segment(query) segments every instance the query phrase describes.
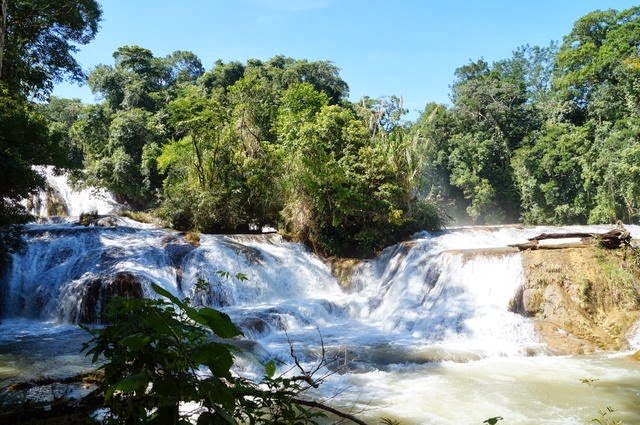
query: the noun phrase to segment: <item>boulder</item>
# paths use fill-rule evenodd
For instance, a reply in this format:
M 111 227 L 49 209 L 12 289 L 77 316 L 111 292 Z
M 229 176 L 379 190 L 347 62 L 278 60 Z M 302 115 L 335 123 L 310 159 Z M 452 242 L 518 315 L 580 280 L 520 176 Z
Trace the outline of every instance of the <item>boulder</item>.
M 103 320 L 103 314 L 108 306 L 109 301 L 115 296 L 130 298 L 143 298 L 144 294 L 142 284 L 138 278 L 133 274 L 129 272 L 119 272 L 109 277 L 99 277 L 91 279 L 85 284 L 84 289 L 79 306 L 76 319 L 80 323 L 101 323 Z

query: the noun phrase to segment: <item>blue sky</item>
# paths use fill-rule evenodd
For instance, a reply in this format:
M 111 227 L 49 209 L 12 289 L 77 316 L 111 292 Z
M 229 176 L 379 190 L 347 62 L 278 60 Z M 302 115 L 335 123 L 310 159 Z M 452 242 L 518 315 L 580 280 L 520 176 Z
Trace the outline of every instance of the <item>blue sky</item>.
M 608 8 L 623 9 L 634 5 L 633 1 L 559 0 L 484 0 L 480 1 L 382 0 L 182 0 L 102 0 L 103 19 L 99 33 L 91 44 L 82 47 L 77 57 L 86 72 L 99 63 L 112 64 L 112 52 L 121 45 L 136 44 L 150 49 L 159 57 L 176 50 L 191 50 L 199 56 L 207 70 L 218 57 L 225 61 L 252 58 L 266 59 L 277 54 L 314 60 L 331 60 L 342 69 L 341 75 L 349 85 L 352 100 L 367 95 L 374 97 L 395 94 L 403 97 L 412 117 L 430 101 L 447 102 L 455 68 L 480 57 L 490 61 L 508 57 L 516 47 L 525 44 L 545 45 L 569 32 L 574 21 L 589 11 Z M 91 103 L 96 100 L 89 88 L 63 83 L 55 87 L 54 96 L 77 97 Z

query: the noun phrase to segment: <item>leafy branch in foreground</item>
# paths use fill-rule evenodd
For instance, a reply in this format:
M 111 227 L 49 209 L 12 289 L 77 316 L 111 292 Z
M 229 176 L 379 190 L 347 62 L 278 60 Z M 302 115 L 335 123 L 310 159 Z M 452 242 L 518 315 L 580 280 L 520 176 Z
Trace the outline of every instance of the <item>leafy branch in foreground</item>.
M 276 371 L 275 363 L 269 361 L 265 366 L 265 374 L 259 383 L 235 376 L 231 372 L 234 360 L 233 349 L 228 340 L 242 334 L 226 314 L 211 308 L 195 308 L 155 284 L 152 289 L 160 295 L 160 299 L 136 299 L 114 298 L 107 314 L 109 325 L 101 329 L 87 329 L 94 336 L 84 347 L 88 355 L 92 355 L 94 363 L 104 358 L 104 379 L 101 385 L 108 413 L 105 419 L 107 423 L 122 424 L 187 424 L 196 419 L 198 425 L 247 423 L 254 424 L 315 424 L 325 411 L 360 424 L 365 423 L 352 416 L 318 402 L 300 398 L 305 390 L 317 386 L 318 382 L 295 362 L 303 373 L 300 377 L 274 376 Z

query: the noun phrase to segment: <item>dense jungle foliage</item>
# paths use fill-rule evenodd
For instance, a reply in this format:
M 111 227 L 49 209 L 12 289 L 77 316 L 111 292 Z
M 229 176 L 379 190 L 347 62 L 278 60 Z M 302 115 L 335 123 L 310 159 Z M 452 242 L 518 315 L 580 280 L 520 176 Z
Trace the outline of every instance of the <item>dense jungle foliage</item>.
M 89 105 L 73 99 L 49 98 L 47 103 L 33 103 L 33 99 L 47 99 L 53 83 L 64 77 L 82 79 L 82 73 L 72 55 L 76 45 L 88 42 L 95 34 L 101 11 L 93 1 L 74 1 L 76 13 L 50 12 L 37 33 L 21 23 L 40 13 L 35 1 L 9 2 L 0 108 L 2 214 L 5 225 L 25 216 L 17 200 L 43 183 L 29 165 L 52 164 L 73 170 L 79 183 L 105 187 L 133 209 L 152 210 L 174 228 L 207 232 L 248 232 L 271 226 L 327 255 L 367 256 L 419 230 L 437 229 L 449 217 L 464 223 L 572 223 L 637 222 L 640 214 L 640 55 L 640 9 L 595 11 L 579 19 L 560 44 L 518 47 L 510 58 L 490 63 L 480 59 L 457 68 L 449 105 L 429 103 L 415 122 L 409 122 L 400 97 L 348 99 L 348 86 L 332 62 L 300 60 L 281 56 L 243 62 L 217 62 L 207 71 L 194 53 L 179 50 L 163 58 L 140 46 L 123 46 L 113 53 L 114 63 L 96 66 L 86 80 L 101 102 Z
M 141 47 L 125 46 L 114 52 L 114 66 L 98 66 L 88 77 L 89 86 L 104 99 L 100 104 L 87 106 L 68 100 L 54 99 L 45 109 L 53 123 L 68 110 L 80 112 L 77 120 L 68 126 L 67 137 L 81 171 L 80 177 L 89 184 L 107 187 L 125 202 L 138 208 L 152 208 L 174 228 L 212 233 L 256 231 L 269 224 L 299 240 L 310 243 L 320 253 L 365 256 L 416 231 L 436 228 L 441 224 L 434 204 L 416 195 L 417 152 L 401 120 L 403 111 L 400 99 L 364 100 L 356 105 L 347 101 L 347 84 L 339 77 L 338 68 L 328 62 L 311 62 L 278 56 L 266 61 L 218 63 L 206 73 L 198 58 L 190 52 L 176 52 L 160 59 Z
M 102 11 L 94 0 L 62 0 L 52 3 L 46 0 L 12 1 L 0 0 L 0 259 L 7 250 L 15 247 L 18 240 L 15 225 L 27 221 L 30 217 L 19 201 L 43 185 L 44 179 L 32 169 L 32 165 L 54 165 L 62 167 L 70 167 L 63 142 L 64 131 L 54 131 L 56 122 L 48 122 L 42 111 L 43 105 L 33 102 L 37 100 L 45 100 L 51 92 L 54 84 L 66 78 L 82 82 L 85 76 L 73 55 L 79 45 L 86 44 L 92 40 L 97 31 Z
M 275 424 L 316 425 L 325 415 L 316 405 L 332 410 L 332 408 L 299 397 L 322 382 L 311 375 L 282 376 L 276 374 L 276 361 L 270 360 L 264 366 L 264 374 L 258 383 L 239 377 L 231 371 L 238 350 L 228 343 L 231 338 L 242 334 L 227 315 L 212 308 L 195 308 L 186 300 L 180 300 L 158 286 L 153 286 L 159 299 L 138 299 L 114 298 L 107 313 L 109 325 L 98 329 L 87 329 L 93 336 L 84 348 L 96 363 L 104 358 L 104 377 L 100 385 L 104 395 L 104 405 L 109 408 L 101 422 L 109 425 L 152 424 L 170 424 L 227 425 L 242 424 L 271 425 Z M 210 374 L 202 374 L 203 369 L 209 370 Z M 309 409 L 310 404 L 317 409 Z

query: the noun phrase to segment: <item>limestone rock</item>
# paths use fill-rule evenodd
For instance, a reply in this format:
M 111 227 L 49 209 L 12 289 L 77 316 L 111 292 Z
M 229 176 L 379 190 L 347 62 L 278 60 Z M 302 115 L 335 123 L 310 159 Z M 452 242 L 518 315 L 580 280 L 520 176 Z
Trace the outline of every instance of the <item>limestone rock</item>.
M 624 250 L 609 250 L 592 246 L 584 248 L 567 248 L 552 250 L 535 250 L 522 252 L 525 282 L 511 302 L 510 310 L 528 317 L 534 317 L 536 330 L 551 352 L 557 354 L 580 354 L 603 350 L 619 350 L 628 348 L 627 336 L 640 315 L 640 270 L 626 258 Z

